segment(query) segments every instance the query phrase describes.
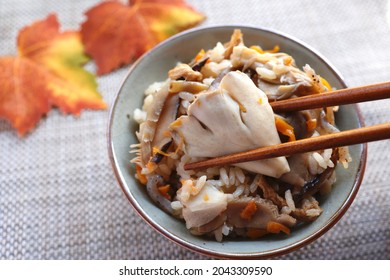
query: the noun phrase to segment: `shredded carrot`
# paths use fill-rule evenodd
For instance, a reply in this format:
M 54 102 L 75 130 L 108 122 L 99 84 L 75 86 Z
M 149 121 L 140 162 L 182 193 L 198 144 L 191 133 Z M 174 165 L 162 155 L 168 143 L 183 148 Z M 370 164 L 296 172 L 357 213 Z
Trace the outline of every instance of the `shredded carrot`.
M 278 117 L 275 117 L 275 124 L 278 131 L 279 132 L 284 135 L 288 137 L 289 137 L 289 142 L 294 141 L 296 141 L 296 138 L 294 132 L 294 128 L 285 121 L 282 119 Z
M 153 154 L 158 154 L 156 153 L 163 155 L 167 157 L 170 157 L 177 154 L 180 150 L 182 147 L 184 143 L 184 138 L 182 134 L 178 134 L 180 135 L 180 141 L 174 152 L 168 153 L 162 151 L 157 147 L 156 146 L 152 148 Z M 155 167 L 151 166 L 151 167 L 155 168 L 152 171 L 156 168 L 157 168 L 157 165 Z
M 198 53 L 195 58 L 196 63 L 197 62 L 201 60 L 205 54 L 205 53 L 204 49 L 201 49 Z
M 154 147 L 153 148 L 153 154 L 158 154 L 156 153 L 166 156 L 168 156 L 169 158 L 170 154 L 162 151 L 156 146 Z
M 171 197 L 169 193 L 168 193 L 170 189 L 170 185 L 168 184 L 163 186 L 158 187 L 158 192 L 167 199 L 170 200 L 171 200 Z
M 147 182 L 147 177 L 143 174 L 141 173 L 142 169 L 141 166 L 137 165 L 136 167 L 136 171 L 137 177 L 140 182 L 145 185 Z
M 209 197 L 206 193 L 203 197 L 204 202 L 205 201 L 208 201 L 209 199 Z
M 330 91 L 332 90 L 332 88 L 328 81 L 322 77 L 320 77 L 320 80 L 323 85 Z
M 251 238 L 252 239 L 256 239 L 261 237 L 267 234 L 268 233 L 267 230 L 263 229 L 260 229 L 252 228 L 247 230 L 247 237 Z
M 271 221 L 267 223 L 267 231 L 271 233 L 280 233 L 281 231 L 288 235 L 290 234 L 290 229 L 282 224 L 277 222 L 276 222 Z
M 249 48 L 253 50 L 254 50 L 261 54 L 265 53 L 264 52 L 264 51 L 261 47 L 254 45 Z
M 278 45 L 276 45 L 272 48 L 274 49 L 269 50 L 265 50 L 265 52 L 271 53 L 275 53 L 279 52 L 280 48 Z
M 308 131 L 313 131 L 317 126 L 317 119 L 311 119 L 307 121 L 306 122 L 306 126 Z
M 289 64 L 290 66 L 293 60 L 291 56 L 288 56 L 283 59 L 285 65 L 289 66 Z
M 259 98 L 258 100 L 258 104 L 262 105 L 263 101 L 262 98 Z
M 257 210 L 257 206 L 254 200 L 251 200 L 241 212 L 240 215 L 241 218 L 248 220 L 250 220 Z
M 254 50 L 261 54 L 268 53 L 266 52 L 271 53 L 277 53 L 280 49 L 281 48 L 277 45 L 274 46 L 273 49 L 267 50 L 263 50 L 260 46 L 254 45 L 249 48 L 253 50 Z
M 154 171 L 155 169 L 156 171 L 157 165 L 153 162 L 149 161 L 146 165 L 147 168 L 150 173 Z

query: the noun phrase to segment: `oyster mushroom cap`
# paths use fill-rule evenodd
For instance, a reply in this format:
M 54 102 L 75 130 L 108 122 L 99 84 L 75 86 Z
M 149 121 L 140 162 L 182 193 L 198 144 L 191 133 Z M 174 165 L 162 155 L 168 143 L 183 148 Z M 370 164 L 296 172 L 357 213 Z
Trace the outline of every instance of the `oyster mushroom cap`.
M 264 92 L 257 88 L 250 78 L 245 74 L 239 71 L 234 71 L 225 75 L 216 90 L 199 94 L 198 98 L 188 107 L 188 116 L 182 116 L 171 125 L 175 141 L 179 142 L 183 137 L 185 152 L 191 157 L 215 157 L 248 150 L 265 146 L 280 144 L 279 136 L 275 126 L 274 115 L 271 107 Z M 285 157 L 236 164 L 242 168 L 254 172 L 278 178 L 290 170 L 288 163 Z
M 228 195 L 219 190 L 212 185 L 206 184 L 196 195 L 192 196 L 187 200 L 181 200 L 183 206 L 183 210 L 182 214 L 186 222 L 186 227 L 189 228 L 199 227 L 208 223 L 217 217 L 221 212 L 225 211 L 227 206 L 228 200 Z M 180 201 L 180 189 L 178 197 Z

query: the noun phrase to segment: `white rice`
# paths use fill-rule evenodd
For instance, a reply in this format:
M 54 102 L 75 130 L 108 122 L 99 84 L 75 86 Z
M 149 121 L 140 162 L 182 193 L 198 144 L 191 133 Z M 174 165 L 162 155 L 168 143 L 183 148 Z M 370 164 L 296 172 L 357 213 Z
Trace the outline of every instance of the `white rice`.
M 230 168 L 229 171 L 229 186 L 231 186 L 235 185 L 236 179 L 235 170 L 234 168 Z
M 190 170 L 188 171 L 184 169 L 184 165 L 189 162 L 190 158 L 188 155 L 183 155 L 177 165 L 176 171 L 177 173 L 181 178 L 182 179 L 190 179 L 191 175 L 193 175 L 195 172 L 192 170 Z
M 182 209 L 183 207 L 183 206 L 180 201 L 174 200 L 176 201 L 171 202 L 171 206 L 174 211 L 178 211 Z
M 201 176 L 197 181 L 195 187 L 200 190 L 204 186 L 207 179 L 208 178 L 204 175 L 205 176 Z
M 204 159 L 196 158 L 191 158 L 186 154 L 185 145 L 175 143 L 178 151 L 164 158 L 157 166 L 156 172 L 164 177 L 176 172 L 180 178 L 181 186 L 171 204 L 175 216 L 182 216 L 182 211 L 188 201 L 202 190 L 207 191 L 216 188 L 225 194 L 228 202 L 246 195 L 251 198 L 261 196 L 259 185 L 263 178 L 260 174 L 253 174 L 236 166 L 213 167 L 202 171 L 184 170 L 184 164 Z M 319 77 L 307 64 L 304 68 L 305 73 L 298 74 L 294 77 L 285 73 L 293 71 L 294 66 L 284 64 L 282 58 L 278 58 L 271 54 L 263 54 L 264 63 L 258 59 L 255 55 L 244 61 L 243 71 L 248 68 L 254 69 L 260 77 L 266 80 L 273 80 L 279 77 L 282 84 L 278 87 L 280 91 L 290 92 L 292 86 L 311 85 L 311 76 Z M 204 85 L 211 85 L 215 79 L 222 71 L 236 64 L 242 64 L 242 58 L 240 54 L 241 46 L 236 46 L 230 59 L 225 59 L 225 47 L 219 42 L 213 49 L 207 52 L 207 57 L 211 60 L 202 69 L 202 77 L 209 77 L 202 80 Z M 133 113 L 134 120 L 140 124 L 146 121 L 147 113 L 153 104 L 156 94 L 164 87 L 168 85 L 167 81 L 153 83 L 146 89 L 144 103 L 142 109 L 136 109 Z M 312 176 L 322 173 L 326 168 L 335 166 L 331 160 L 333 149 L 327 149 L 321 152 L 310 153 L 308 157 L 308 169 Z M 295 206 L 291 190 L 287 190 L 284 194 L 286 205 L 280 209 L 280 213 L 289 214 L 297 209 L 306 209 L 313 206 L 308 204 L 312 201 L 308 198 Z M 182 91 L 178 93 L 180 100 L 179 112 L 184 115 L 188 114 L 188 109 L 191 103 L 197 98 L 197 94 Z M 337 129 L 326 121 L 324 112 L 321 112 L 320 122 L 318 126 L 321 130 L 315 131 L 311 137 L 318 136 L 324 132 L 331 133 Z M 220 241 L 234 229 L 224 224 L 212 232 L 215 236 L 216 240 Z M 339 152 L 341 161 L 345 166 L 350 161 L 348 151 L 341 148 Z M 310 217 L 320 216 L 322 209 L 314 207 L 306 210 L 306 215 Z M 330 190 L 335 178 L 335 173 L 323 184 Z M 131 152 L 136 153 L 140 156 L 140 144 L 133 146 Z M 235 233 L 245 235 L 247 229 L 239 228 L 234 228 Z M 141 169 L 141 174 L 149 174 L 155 172 L 145 167 Z M 206 214 L 211 215 L 208 207 Z M 202 234 L 195 230 L 193 234 Z M 265 59 L 271 57 L 276 59 Z M 141 142 L 141 137 L 137 136 Z
M 220 180 L 207 180 L 208 183 L 219 189 L 225 184 Z
M 241 186 L 238 186 L 234 192 L 232 194 L 234 198 L 236 198 L 240 196 L 244 193 L 245 187 L 244 185 L 239 185 Z
M 295 211 L 296 209 L 295 204 L 293 199 L 292 194 L 290 189 L 288 189 L 285 193 L 285 198 L 287 205 L 291 210 L 291 211 Z
M 322 156 L 317 152 L 313 152 L 312 155 L 315 160 L 316 160 L 320 167 L 323 167 L 321 168 L 325 169 L 327 168 L 327 164 Z
M 256 175 L 254 179 L 250 185 L 249 184 L 249 189 L 250 193 L 255 193 L 256 189 L 257 191 L 258 186 L 258 182 L 260 178 L 261 175 Z
M 140 124 L 145 121 L 146 121 L 147 114 L 146 111 L 141 110 L 138 108 L 136 108 L 133 113 L 133 119 L 139 124 Z
M 229 178 L 227 174 L 226 169 L 222 167 L 221 169 L 220 167 L 220 179 L 223 183 L 225 185 L 229 185 Z
M 307 216 L 312 217 L 316 217 L 320 215 L 322 211 L 321 209 L 309 209 L 305 211 Z
M 243 184 L 245 180 L 245 176 L 244 173 L 241 168 L 236 167 L 235 169 L 234 167 L 235 171 L 236 177 L 238 181 L 242 184 Z
M 229 226 L 228 226 L 224 223 L 221 229 L 223 235 L 227 236 L 231 232 L 233 228 Z

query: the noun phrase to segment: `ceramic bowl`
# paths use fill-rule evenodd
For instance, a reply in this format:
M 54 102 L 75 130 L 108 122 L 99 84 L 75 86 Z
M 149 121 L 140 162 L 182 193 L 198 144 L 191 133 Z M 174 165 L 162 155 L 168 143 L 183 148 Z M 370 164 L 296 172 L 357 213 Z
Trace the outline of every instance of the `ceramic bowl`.
M 349 148 L 353 160 L 348 169 L 337 166 L 337 181 L 334 186 L 332 192 L 321 200 L 321 205 L 324 211 L 316 221 L 293 229 L 289 236 L 271 236 L 256 240 L 228 240 L 219 242 L 203 237 L 191 235 L 183 222 L 167 214 L 155 205 L 146 193 L 145 188 L 134 178 L 135 168 L 130 162 L 129 146 L 137 141 L 135 132 L 138 128 L 137 123 L 131 117 L 134 109 L 142 107 L 144 96 L 144 90 L 153 82 L 166 80 L 167 76 L 167 71 L 175 66 L 178 62 L 188 62 L 202 49 L 206 50 L 215 46 L 217 42 L 228 42 L 235 27 L 241 29 L 244 35 L 244 41 L 247 46 L 258 44 L 265 49 L 272 49 L 275 45 L 279 45 L 281 50 L 293 56 L 299 68 L 307 63 L 315 69 L 317 73 L 329 81 L 333 87 L 342 88 L 346 87 L 342 77 L 336 69 L 322 56 L 306 44 L 287 35 L 270 30 L 247 26 L 216 26 L 189 30 L 174 36 L 155 47 L 133 64 L 124 80 L 111 109 L 108 132 L 108 144 L 109 154 L 115 174 L 121 188 L 138 214 L 155 229 L 169 239 L 190 250 L 216 258 L 248 259 L 253 258 L 269 258 L 290 252 L 310 243 L 322 235 L 334 225 L 343 215 L 349 207 L 357 194 L 363 176 L 366 159 L 366 145 L 356 145 Z M 341 130 L 346 130 L 363 126 L 363 120 L 355 104 L 341 107 L 336 117 L 336 123 Z

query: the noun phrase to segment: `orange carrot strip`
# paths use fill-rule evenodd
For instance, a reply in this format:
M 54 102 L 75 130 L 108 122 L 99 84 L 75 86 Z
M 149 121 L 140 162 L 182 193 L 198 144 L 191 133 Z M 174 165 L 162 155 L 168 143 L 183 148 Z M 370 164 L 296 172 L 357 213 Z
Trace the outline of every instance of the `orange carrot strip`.
M 143 174 L 141 173 L 142 169 L 139 165 L 136 165 L 136 171 L 137 177 L 140 182 L 145 185 L 147 182 L 147 177 Z
M 289 137 L 289 142 L 294 141 L 296 141 L 296 138 L 294 132 L 294 128 L 285 121 L 282 119 L 278 117 L 275 117 L 275 124 L 278 131 L 279 132 L 284 135 L 288 137 Z
M 289 66 L 289 64 L 290 66 L 293 60 L 291 56 L 287 56 L 289 57 L 285 57 L 283 60 L 285 65 Z
M 281 231 L 288 235 L 290 234 L 290 229 L 282 224 L 277 222 L 276 222 L 271 221 L 267 223 L 267 231 L 271 233 L 280 233 Z
M 169 158 L 170 154 L 162 151 L 156 146 L 154 148 L 153 146 L 152 152 L 153 150 L 153 154 L 158 154 L 156 153 L 166 156 L 168 156 Z
M 307 121 L 306 122 L 307 130 L 309 131 L 313 131 L 317 126 L 317 119 L 311 119 Z
M 149 161 L 146 165 L 147 168 L 150 173 L 157 169 L 157 165 L 153 162 Z
M 320 80 L 323 85 L 330 91 L 332 91 L 332 88 L 328 81 L 322 77 L 320 77 Z
M 271 53 L 275 53 L 279 52 L 280 48 L 278 45 L 276 45 L 272 48 L 274 49 L 269 50 L 265 50 L 265 52 Z
M 169 184 L 162 186 L 158 187 L 158 190 L 160 194 L 166 198 L 166 199 L 171 200 L 171 197 L 168 192 L 169 192 L 170 188 L 170 185 Z
M 264 54 L 264 50 L 259 47 L 259 46 L 254 45 L 250 47 L 250 49 L 254 50 L 261 54 Z
M 205 54 L 205 53 L 204 49 L 201 49 L 198 53 L 195 58 L 196 63 L 197 62 L 201 60 Z
M 251 200 L 241 212 L 240 215 L 241 218 L 248 220 L 250 220 L 257 210 L 257 206 L 254 200 Z

